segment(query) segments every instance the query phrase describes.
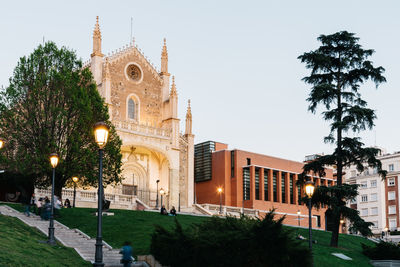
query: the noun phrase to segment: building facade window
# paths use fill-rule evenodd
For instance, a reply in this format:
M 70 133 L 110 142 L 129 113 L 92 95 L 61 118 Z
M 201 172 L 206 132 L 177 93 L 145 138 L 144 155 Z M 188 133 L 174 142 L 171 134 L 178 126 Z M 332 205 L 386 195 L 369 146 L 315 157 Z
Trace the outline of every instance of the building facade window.
M 377 181 L 375 180 L 371 180 L 370 183 L 371 188 L 376 188 L 377 186 Z
M 395 191 L 389 191 L 388 194 L 388 200 L 395 200 L 396 198 Z
M 286 174 L 285 172 L 281 172 L 281 197 L 282 203 L 286 203 Z
M 368 216 L 368 208 L 364 208 L 362 209 L 361 210 L 361 216 Z
M 370 201 L 377 201 L 377 193 L 372 193 L 370 196 Z
M 268 169 L 264 169 L 264 199 L 265 201 L 269 201 L 268 190 L 268 177 L 269 171 Z
M 388 181 L 388 186 L 395 186 L 395 178 L 389 178 Z
M 362 181 L 360 184 L 360 188 L 367 188 L 367 181 Z
M 279 201 L 277 199 L 277 171 L 273 171 L 273 201 L 275 202 Z
M 388 207 L 388 214 L 396 214 L 396 206 L 394 205 L 392 205 Z
M 297 190 L 298 200 L 298 204 L 300 204 L 301 198 L 301 186 L 297 186 Z
M 250 200 L 250 169 L 248 168 L 243 168 L 243 199 L 246 200 Z
M 394 171 L 394 164 L 389 164 L 389 171 Z
M 293 204 L 294 204 L 294 191 L 293 193 L 294 187 L 293 188 L 295 178 L 294 176 L 295 176 L 294 174 L 290 174 L 289 180 L 290 182 L 290 203 Z
M 361 202 L 368 202 L 368 195 L 364 194 L 366 195 L 361 195 Z
M 370 227 L 373 229 L 377 229 L 378 227 L 378 221 L 372 221 L 373 225 Z
M 356 172 L 357 171 L 353 170 L 351 172 L 351 177 L 355 177 L 356 176 Z
M 251 164 L 251 159 L 250 158 L 246 158 L 247 165 L 250 166 Z
M 235 163 L 234 150 L 232 150 L 231 153 L 231 178 L 235 177 L 234 171 L 235 169 Z
M 378 215 L 378 208 L 376 207 L 372 207 L 371 210 L 371 215 Z
M 255 168 L 255 199 L 258 200 L 260 199 L 260 192 L 259 188 L 260 190 L 259 175 L 260 170 L 259 168 Z
M 390 219 L 389 220 L 389 229 L 392 231 L 397 229 L 397 220 L 394 218 Z

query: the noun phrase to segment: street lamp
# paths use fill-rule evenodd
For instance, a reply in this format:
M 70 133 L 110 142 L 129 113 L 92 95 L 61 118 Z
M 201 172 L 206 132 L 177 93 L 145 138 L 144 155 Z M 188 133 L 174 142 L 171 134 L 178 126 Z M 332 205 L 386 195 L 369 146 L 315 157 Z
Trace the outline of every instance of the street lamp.
M 75 208 L 75 204 L 76 192 L 76 184 L 79 180 L 79 178 L 75 176 L 73 177 L 72 178 L 72 179 L 74 183 L 74 187 L 73 200 L 73 208 Z
M 59 158 L 57 154 L 56 153 L 52 153 L 51 155 L 50 153 L 50 161 L 52 168 L 52 181 L 51 200 L 51 206 L 50 221 L 48 231 L 48 243 L 51 245 L 55 245 L 56 243 L 54 235 L 54 194 L 55 174 L 55 169 L 58 164 L 59 160 Z
M 300 210 L 297 211 L 298 219 L 298 225 L 300 228 L 300 214 L 301 214 Z
M 4 143 L 3 139 L 0 138 L 0 149 L 2 149 L 4 145 Z
M 344 222 L 346 222 L 342 219 L 340 219 L 340 222 L 342 233 L 344 233 Z
M 163 188 L 161 188 L 159 192 L 160 192 L 161 198 L 161 208 L 163 205 L 163 196 L 165 192 Z
M 156 186 L 157 184 L 156 189 L 156 209 L 158 209 L 158 185 L 160 181 L 161 180 L 156 180 Z
M 218 194 L 219 192 L 220 198 L 220 208 L 219 213 L 222 214 L 222 190 L 223 192 L 222 187 L 218 187 L 217 190 Z
M 315 189 L 314 183 L 311 181 L 307 181 L 305 184 L 305 191 L 308 198 L 309 217 L 309 247 L 311 251 L 312 249 L 312 227 L 311 210 L 311 199 L 314 192 L 314 187 Z
M 97 234 L 95 248 L 96 246 L 95 255 L 95 261 L 92 266 L 99 266 L 104 267 L 102 248 L 103 244 L 102 239 L 102 213 L 103 195 L 102 172 L 102 167 L 103 149 L 107 143 L 109 132 L 109 128 L 105 122 L 99 122 L 94 125 L 94 130 L 95 140 L 99 147 L 99 167 L 98 190 L 98 201 L 97 224 Z
M 385 241 L 387 241 L 388 237 L 388 227 L 386 227 L 384 228 L 385 234 Z

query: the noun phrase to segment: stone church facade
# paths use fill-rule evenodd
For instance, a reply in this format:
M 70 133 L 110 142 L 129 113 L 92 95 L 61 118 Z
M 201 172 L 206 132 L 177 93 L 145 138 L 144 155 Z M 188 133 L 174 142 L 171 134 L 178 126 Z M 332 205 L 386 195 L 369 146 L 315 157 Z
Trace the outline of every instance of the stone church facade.
M 122 184 L 105 187 L 105 198 L 111 200 L 111 207 L 124 208 L 135 208 L 137 203 L 151 208 L 155 207 L 157 199 L 159 207 L 162 202 L 169 207 L 191 207 L 194 202 L 194 136 L 192 132 L 192 117 L 189 100 L 186 116 L 186 125 L 184 133 L 180 133 L 180 120 L 178 116 L 178 96 L 174 78 L 168 71 L 168 53 L 165 39 L 162 47 L 160 72 L 150 63 L 133 42 L 109 56 L 104 55 L 101 48 L 102 38 L 99 23 L 97 18 L 93 34 L 93 50 L 90 61 L 85 65 L 91 69 L 100 94 L 104 99 L 109 109 L 110 119 L 122 141 L 121 151 L 123 156 L 122 177 Z M 77 206 L 95 206 L 96 200 L 95 188 L 87 190 L 78 190 L 77 199 Z M 69 189 L 63 191 L 63 199 L 72 197 Z M 163 188 L 164 195 L 157 194 Z
M 115 187 L 107 187 L 104 192 L 114 194 L 133 194 L 149 206 L 155 206 L 157 197 L 157 187 L 164 190 L 164 202 L 170 206 L 179 206 L 187 207 L 192 205 L 194 201 L 194 136 L 192 132 L 192 115 L 189 101 L 186 117 L 186 125 L 184 134 L 180 133 L 180 120 L 178 116 L 178 96 L 174 77 L 168 71 L 168 54 L 165 38 L 162 49 L 161 58 L 161 71 L 159 72 L 149 62 L 137 47 L 132 43 L 110 56 L 103 56 L 101 48 L 102 37 L 97 19 L 93 35 L 93 50 L 89 64 L 100 93 L 108 106 L 111 121 L 114 125 L 123 143 L 121 148 L 123 156 L 122 184 Z

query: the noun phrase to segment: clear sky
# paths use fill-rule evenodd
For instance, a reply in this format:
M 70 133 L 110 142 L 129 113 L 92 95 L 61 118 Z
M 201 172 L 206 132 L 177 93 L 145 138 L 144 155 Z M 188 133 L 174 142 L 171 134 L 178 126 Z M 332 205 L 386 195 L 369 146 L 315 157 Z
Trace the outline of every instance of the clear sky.
M 387 83 L 382 85 L 376 90 L 373 84 L 367 83 L 361 91 L 369 106 L 377 111 L 378 118 L 374 130 L 361 134 L 365 143 L 386 148 L 388 152 L 400 151 L 399 133 L 400 129 L 400 66 L 399 59 L 400 25 L 400 3 L 396 1 L 337 0 L 333 1 L 310 0 L 304 1 L 207 1 L 166 1 L 71 1 L 8 1 L 2 4 L 0 14 L 0 85 L 6 86 L 19 57 L 30 54 L 43 39 L 74 49 L 85 62 L 89 58 L 92 46 L 92 34 L 96 15 L 100 16 L 100 23 L 103 40 L 103 53 L 107 54 L 127 44 L 130 39 L 132 16 L 133 20 L 133 34 L 138 45 L 154 64 L 159 65 L 163 37 L 167 38 L 170 74 L 175 75 L 179 98 L 179 118 L 184 119 L 188 99 L 192 100 L 193 125 L 196 143 L 211 140 L 228 143 L 230 147 L 300 161 L 308 154 L 332 151 L 332 147 L 323 143 L 323 138 L 329 131 L 327 123 L 323 122 L 320 114 L 313 115 L 307 111 L 306 98 L 310 88 L 300 80 L 309 73 L 297 58 L 301 53 L 318 48 L 317 36 L 321 34 L 329 34 L 342 30 L 356 33 L 365 48 L 372 48 L 377 51 L 371 58 L 376 66 L 384 66 Z

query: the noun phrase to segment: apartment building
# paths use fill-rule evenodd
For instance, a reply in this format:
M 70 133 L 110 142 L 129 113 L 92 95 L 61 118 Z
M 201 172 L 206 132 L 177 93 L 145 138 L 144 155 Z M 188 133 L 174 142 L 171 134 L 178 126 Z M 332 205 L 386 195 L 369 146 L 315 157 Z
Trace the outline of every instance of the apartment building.
M 382 161 L 382 168 L 387 171 L 387 177 L 384 181 L 378 174 L 377 169 L 367 168 L 362 172 L 358 172 L 355 166 L 348 168 L 345 175 L 345 181 L 350 184 L 359 184 L 359 196 L 349 203 L 350 207 L 357 209 L 360 213 L 360 215 L 365 221 L 373 223 L 372 230 L 373 234 L 380 234 L 386 228 L 390 229 L 391 231 L 400 230 L 399 209 L 399 185 L 398 187 L 400 170 L 400 152 L 396 152 L 391 154 L 383 154 L 377 157 Z

